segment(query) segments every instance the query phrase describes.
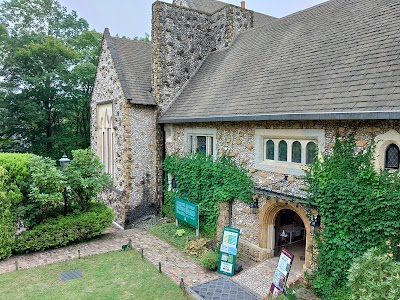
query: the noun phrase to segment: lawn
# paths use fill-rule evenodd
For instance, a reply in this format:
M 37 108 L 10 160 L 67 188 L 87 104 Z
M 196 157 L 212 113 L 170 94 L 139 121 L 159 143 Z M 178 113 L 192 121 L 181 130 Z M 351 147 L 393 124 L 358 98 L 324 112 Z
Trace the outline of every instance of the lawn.
M 51 299 L 61 300 L 66 299 L 132 299 L 151 300 L 162 299 L 169 300 L 192 299 L 185 296 L 178 286 L 164 274 L 158 273 L 158 269 L 147 261 L 141 259 L 140 254 L 134 250 L 128 250 L 103 254 L 51 265 L 13 272 L 0 275 L 0 295 L 1 300 L 12 299 L 36 299 L 40 300 Z M 83 273 L 83 277 L 62 282 L 59 278 L 60 273 L 78 269 Z

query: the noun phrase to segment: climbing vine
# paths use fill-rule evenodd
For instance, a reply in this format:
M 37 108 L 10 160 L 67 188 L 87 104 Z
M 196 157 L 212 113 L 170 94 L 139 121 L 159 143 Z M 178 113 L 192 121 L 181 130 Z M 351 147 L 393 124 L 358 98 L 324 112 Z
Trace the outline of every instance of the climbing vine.
M 309 184 L 309 199 L 317 204 L 323 226 L 320 234 L 315 235 L 318 251 L 316 278 L 314 282 L 314 288 L 325 299 L 331 299 L 339 289 L 346 284 L 349 267 L 354 259 L 361 256 L 370 248 L 377 247 L 390 251 L 395 254 L 400 238 L 399 208 L 400 204 L 400 181 L 398 172 L 391 172 L 385 171 L 378 173 L 373 166 L 373 148 L 363 149 L 356 148 L 354 137 L 336 138 L 332 155 L 323 155 L 323 159 L 313 165 L 307 176 L 307 180 Z
M 200 227 L 206 231 L 215 232 L 219 211 L 219 202 L 231 202 L 236 199 L 249 203 L 252 202 L 253 182 L 249 175 L 247 170 L 235 164 L 230 158 L 224 157 L 214 160 L 212 157 L 198 154 L 186 157 L 180 157 L 176 155 L 167 156 L 164 162 L 164 168 L 167 173 L 174 175 L 176 183 L 176 187 L 172 193 L 168 193 L 168 185 L 166 185 L 166 197 L 163 210 L 172 212 L 171 205 L 173 208 L 173 198 L 176 196 L 199 205 L 200 213 Z

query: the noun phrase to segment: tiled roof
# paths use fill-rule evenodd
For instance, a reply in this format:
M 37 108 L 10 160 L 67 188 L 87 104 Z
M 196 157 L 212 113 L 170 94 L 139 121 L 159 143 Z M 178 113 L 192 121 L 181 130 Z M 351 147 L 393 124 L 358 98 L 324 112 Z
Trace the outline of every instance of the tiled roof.
M 276 119 L 294 119 L 294 116 L 308 115 L 311 119 L 322 116 L 335 116 L 376 115 L 385 113 L 389 117 L 400 112 L 400 2 L 396 0 L 333 0 L 275 21 L 265 26 L 247 31 L 239 35 L 233 45 L 225 50 L 215 51 L 209 55 L 197 72 L 161 119 L 161 122 L 183 122 L 193 120 Z
M 119 38 L 113 37 L 112 38 L 107 28 L 104 33 L 104 34 L 111 52 L 112 58 L 118 74 L 119 80 L 122 86 L 124 93 L 126 99 L 135 104 L 150 105 L 156 105 L 156 104 L 151 94 L 151 57 L 152 53 L 151 42 L 136 41 L 125 38 Z
M 229 4 L 220 1 L 212 0 L 187 0 L 186 3 L 188 4 L 189 8 L 210 14 L 212 14 L 216 12 Z M 271 16 L 256 12 L 254 12 L 254 21 L 253 25 L 254 27 L 258 27 L 266 24 L 277 19 L 277 18 Z

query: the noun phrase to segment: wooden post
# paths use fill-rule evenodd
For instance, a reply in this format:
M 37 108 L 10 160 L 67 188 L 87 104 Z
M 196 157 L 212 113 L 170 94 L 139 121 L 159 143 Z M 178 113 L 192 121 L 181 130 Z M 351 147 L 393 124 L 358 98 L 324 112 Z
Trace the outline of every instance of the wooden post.
M 141 252 L 141 257 L 143 260 L 144 256 L 144 251 L 142 247 Z
M 15 261 L 15 266 L 17 272 L 19 269 L 19 265 L 18 260 Z
M 80 250 L 78 250 L 78 259 L 82 258 L 81 257 Z
M 163 272 L 161 270 L 161 262 L 159 262 L 159 273 Z
M 180 284 L 180 288 L 183 290 L 185 290 L 185 286 L 183 278 L 181 278 Z

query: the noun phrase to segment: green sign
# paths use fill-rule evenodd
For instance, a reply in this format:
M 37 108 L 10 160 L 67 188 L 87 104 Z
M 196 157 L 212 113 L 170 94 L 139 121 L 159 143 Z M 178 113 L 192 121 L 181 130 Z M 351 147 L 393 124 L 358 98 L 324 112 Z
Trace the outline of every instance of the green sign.
M 219 259 L 218 272 L 225 275 L 232 276 L 234 275 L 234 271 L 236 260 L 240 230 L 235 228 L 228 227 L 224 227 L 224 228 L 220 250 L 220 255 Z
M 176 220 L 180 220 L 185 222 L 191 225 L 196 228 L 199 228 L 199 218 L 198 205 L 196 204 L 191 203 L 178 198 L 175 198 L 175 210 L 174 212 Z

